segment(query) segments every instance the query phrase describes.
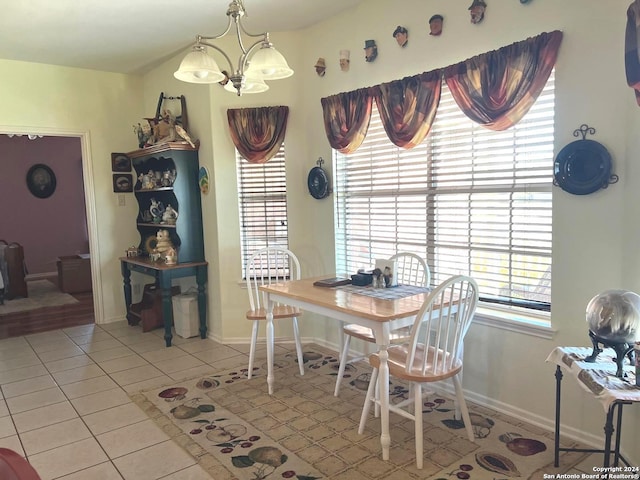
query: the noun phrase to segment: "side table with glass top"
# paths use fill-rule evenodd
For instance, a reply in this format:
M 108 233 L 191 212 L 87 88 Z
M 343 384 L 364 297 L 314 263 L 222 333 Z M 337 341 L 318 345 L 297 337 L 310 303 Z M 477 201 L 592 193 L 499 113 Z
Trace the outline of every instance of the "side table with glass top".
M 640 403 L 640 387 L 636 386 L 635 367 L 626 360 L 623 365 L 625 375 L 621 378 L 616 377 L 617 365 L 615 361 L 616 353 L 612 348 L 605 348 L 598 356 L 595 362 L 588 362 L 584 360 L 592 354 L 592 347 L 556 347 L 545 360 L 556 364 L 556 401 L 554 466 L 559 467 L 559 451 L 572 451 L 596 453 L 604 453 L 603 467 L 609 467 L 611 463 L 611 457 L 613 453 L 613 466 L 618 466 L 621 460 L 627 467 L 631 467 L 628 461 L 620 454 L 620 445 L 622 422 L 623 406 L 635 403 Z M 561 383 L 565 372 L 578 383 L 582 389 L 589 393 L 603 405 L 605 412 L 605 423 L 604 428 L 605 436 L 603 449 L 585 449 L 560 447 Z M 616 420 L 616 425 L 614 429 L 614 416 Z M 614 430 L 616 434 L 614 442 L 613 436 Z

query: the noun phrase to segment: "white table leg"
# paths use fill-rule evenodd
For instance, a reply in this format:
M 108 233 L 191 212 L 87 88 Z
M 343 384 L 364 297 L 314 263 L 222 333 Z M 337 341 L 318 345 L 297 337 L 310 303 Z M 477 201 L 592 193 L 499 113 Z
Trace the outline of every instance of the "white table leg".
M 378 354 L 380 359 L 379 374 L 378 380 L 380 405 L 381 412 L 380 416 L 381 420 L 381 435 L 380 439 L 382 448 L 382 457 L 384 461 L 388 461 L 390 445 L 391 441 L 389 431 L 389 382 L 388 353 L 387 348 L 389 344 L 389 324 L 383 324 L 380 333 L 376 332 L 376 338 L 379 350 Z
M 274 303 L 268 294 L 266 300 L 267 311 L 266 314 L 266 335 L 267 357 L 267 377 L 268 391 L 269 395 L 273 394 L 273 389 L 274 375 L 273 371 L 274 367 L 274 336 L 273 313 Z
M 381 436 L 382 456 L 385 461 L 389 460 L 390 437 L 389 430 L 389 373 L 387 361 L 388 353 L 385 345 L 379 350 L 380 363 L 378 384 L 380 389 L 381 421 Z

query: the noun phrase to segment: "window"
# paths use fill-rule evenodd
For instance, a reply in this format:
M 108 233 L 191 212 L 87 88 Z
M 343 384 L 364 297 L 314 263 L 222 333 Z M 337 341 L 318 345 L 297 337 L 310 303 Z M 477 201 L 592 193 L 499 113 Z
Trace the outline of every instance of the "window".
M 260 164 L 249 163 L 236 152 L 237 175 L 240 224 L 242 269 L 243 277 L 248 259 L 258 250 L 270 246 L 280 246 L 288 249 L 287 206 L 285 168 L 285 149 L 283 144 L 277 154 L 266 163 Z
M 478 280 L 483 305 L 507 305 L 508 309 L 550 310 L 554 117 L 554 73 L 533 107 L 518 124 L 506 131 L 494 132 L 475 124 L 460 111 L 444 83 L 436 118 L 431 131 L 422 144 L 410 150 L 399 149 L 388 140 L 375 107 L 367 136 L 361 147 L 353 154 L 334 153 L 335 181 L 336 266 L 339 273 L 353 273 L 359 268 L 370 266 L 376 258 L 386 258 L 400 251 L 408 251 L 423 256 L 430 266 L 434 286 L 454 274 L 467 274 Z

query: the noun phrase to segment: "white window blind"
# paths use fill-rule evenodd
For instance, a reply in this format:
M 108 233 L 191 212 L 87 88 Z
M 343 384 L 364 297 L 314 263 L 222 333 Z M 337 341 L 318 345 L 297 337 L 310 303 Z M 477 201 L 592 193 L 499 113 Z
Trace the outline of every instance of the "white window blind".
M 258 250 L 270 246 L 280 246 L 288 249 L 287 204 L 285 168 L 285 149 L 284 142 L 278 153 L 265 164 L 253 164 L 248 162 L 236 151 L 237 176 L 241 242 L 242 268 L 243 276 L 248 259 Z
M 347 155 L 334 152 L 335 180 L 336 263 L 338 272 L 346 274 L 371 265 L 376 258 L 388 257 L 400 251 L 413 252 L 425 258 L 432 272 L 432 282 L 436 285 L 452 275 L 465 274 L 474 277 L 480 285 L 481 301 L 542 310 L 550 310 L 554 117 L 554 76 L 553 72 L 544 90 L 524 118 L 508 131 L 494 132 L 473 123 L 458 109 L 445 83 L 432 130 L 422 144 L 410 150 L 399 149 L 388 140 L 375 106 L 366 140 L 355 153 Z

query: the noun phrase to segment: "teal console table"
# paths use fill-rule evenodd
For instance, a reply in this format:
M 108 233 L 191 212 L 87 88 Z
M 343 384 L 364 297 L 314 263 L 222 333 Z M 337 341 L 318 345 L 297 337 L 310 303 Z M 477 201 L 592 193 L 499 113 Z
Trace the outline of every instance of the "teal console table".
M 161 290 L 162 300 L 162 310 L 165 333 L 164 337 L 167 347 L 171 346 L 172 338 L 173 310 L 171 288 L 173 278 L 195 277 L 197 285 L 197 299 L 199 319 L 199 328 L 200 338 L 206 338 L 207 328 L 207 314 L 205 288 L 207 280 L 208 263 L 206 261 L 181 263 L 174 265 L 168 265 L 162 262 L 155 262 L 145 257 L 120 257 L 121 269 L 124 285 L 124 294 L 127 313 L 127 319 L 131 322 L 130 310 L 132 301 L 131 278 L 131 272 L 133 271 L 153 277 Z

